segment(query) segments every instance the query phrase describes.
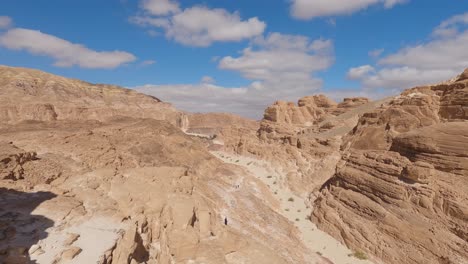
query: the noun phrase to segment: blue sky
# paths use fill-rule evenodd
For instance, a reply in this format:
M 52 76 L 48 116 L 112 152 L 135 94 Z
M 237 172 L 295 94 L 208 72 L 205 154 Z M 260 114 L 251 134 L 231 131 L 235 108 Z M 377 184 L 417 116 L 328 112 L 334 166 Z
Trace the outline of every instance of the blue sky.
M 213 111 L 232 112 L 255 118 L 261 116 L 263 108 L 277 99 L 296 100 L 301 96 L 324 92 L 335 99 L 356 95 L 378 98 L 415 85 L 445 80 L 455 75 L 468 65 L 468 0 L 350 0 L 345 2 L 337 0 L 208 0 L 204 1 L 164 0 L 114 0 L 102 1 L 88 0 L 74 1 L 52 0 L 2 0 L 0 12 L 0 64 L 41 69 L 56 74 L 97 83 L 110 83 L 137 89 L 173 103 L 179 108 L 191 111 Z

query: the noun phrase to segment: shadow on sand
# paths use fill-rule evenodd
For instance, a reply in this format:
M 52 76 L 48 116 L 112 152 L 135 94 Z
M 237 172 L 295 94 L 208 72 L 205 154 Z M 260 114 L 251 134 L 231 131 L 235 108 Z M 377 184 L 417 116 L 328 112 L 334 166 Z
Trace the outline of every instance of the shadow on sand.
M 32 211 L 44 201 L 54 198 L 56 195 L 49 192 L 28 193 L 4 188 L 0 188 L 0 263 L 9 264 L 27 264 L 36 262 L 31 260 L 28 251 L 32 245 L 36 244 L 40 240 L 47 237 L 46 229 L 54 225 L 53 221 L 45 217 L 38 215 L 33 215 Z

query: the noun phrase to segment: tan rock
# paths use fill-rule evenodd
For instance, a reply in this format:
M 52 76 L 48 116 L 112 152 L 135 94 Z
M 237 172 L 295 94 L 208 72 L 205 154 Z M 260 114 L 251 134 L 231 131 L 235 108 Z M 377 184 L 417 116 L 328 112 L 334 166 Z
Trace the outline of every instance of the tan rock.
M 463 110 L 468 104 L 465 99 L 467 82 L 462 77 L 457 80 L 438 85 L 410 89 L 393 99 L 390 103 L 362 116 L 353 131 L 345 137 L 343 147 L 343 159 L 336 174 L 323 187 L 321 193 L 316 201 L 312 219 L 323 229 L 355 250 L 366 250 L 386 263 L 464 263 L 468 258 L 467 236 L 468 210 L 467 182 L 468 170 L 468 124 Z
M 92 84 L 82 81 L 69 79 L 30 69 L 0 66 L 0 122 L 14 123 L 26 120 L 46 121 L 63 120 L 97 120 L 102 121 L 122 117 L 154 118 L 160 120 L 167 120 L 178 127 L 183 125 L 184 114 L 178 111 L 169 104 L 151 96 L 141 94 L 132 90 L 110 85 Z M 14 98 L 21 98 L 19 101 Z
M 61 257 L 61 262 L 64 263 L 73 259 L 82 252 L 82 249 L 78 247 L 72 247 L 62 252 Z
M 65 240 L 63 245 L 66 246 L 70 246 L 81 236 L 78 234 L 72 233 L 68 233 L 70 234 L 67 234 L 67 236 L 66 240 Z
M 28 262 L 53 263 L 54 257 L 71 259 L 77 263 L 185 263 L 191 261 L 209 263 L 226 263 L 231 252 L 250 263 L 272 260 L 276 263 L 312 263 L 319 257 L 314 253 L 308 252 L 293 225 L 273 208 L 272 196 L 266 188 L 258 186 L 254 176 L 237 167 L 225 164 L 207 152 L 205 140 L 185 134 L 179 127 L 190 127 L 186 119 L 177 122 L 180 112 L 159 100 L 116 87 L 89 84 L 29 70 L 1 67 L 0 72 L 0 101 L 5 102 L 21 97 L 25 98 L 19 105 L 28 111 L 17 112 L 11 103 L 1 105 L 7 107 L 0 126 L 0 141 L 13 142 L 12 146 L 0 148 L 3 157 L 10 157 L 20 153 L 36 153 L 36 159 L 22 162 L 22 180 L 0 179 L 0 207 L 10 214 L 0 214 L 0 231 L 12 230 L 0 244 L 0 252 L 10 248 L 13 252 L 39 245 L 45 254 L 26 254 L 15 256 Z M 51 115 L 52 107 L 38 108 L 31 103 L 52 105 L 56 115 Z M 219 126 L 223 130 L 227 124 L 209 122 L 207 126 Z M 245 180 L 242 192 L 232 187 Z M 0 255 L 0 262 L 5 262 L 6 256 Z M 228 125 L 228 129 L 243 129 Z M 9 165 L 2 168 L 10 170 Z

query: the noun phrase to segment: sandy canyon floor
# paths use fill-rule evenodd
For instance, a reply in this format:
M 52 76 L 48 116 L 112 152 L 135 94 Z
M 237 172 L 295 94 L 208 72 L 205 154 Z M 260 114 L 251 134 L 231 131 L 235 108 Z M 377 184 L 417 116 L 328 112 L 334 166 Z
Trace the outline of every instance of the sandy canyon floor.
M 296 195 L 290 190 L 285 182 L 286 174 L 281 168 L 277 168 L 268 162 L 250 157 L 238 155 L 221 151 L 210 152 L 224 162 L 236 165 L 243 167 L 266 185 L 282 206 L 277 212 L 287 218 L 301 233 L 304 244 L 309 248 L 311 252 L 316 252 L 336 264 L 373 263 L 368 260 L 361 260 L 354 257 L 354 253 L 345 246 L 326 233 L 318 229 L 316 225 L 308 219 L 314 209 L 306 205 L 304 198 Z M 239 182 L 236 188 L 241 191 L 243 182 Z

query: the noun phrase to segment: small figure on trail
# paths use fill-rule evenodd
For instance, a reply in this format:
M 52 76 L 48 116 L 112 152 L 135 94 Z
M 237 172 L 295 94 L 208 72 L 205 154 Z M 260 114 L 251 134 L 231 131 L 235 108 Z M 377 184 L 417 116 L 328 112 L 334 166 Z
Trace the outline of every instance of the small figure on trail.
M 224 224 L 227 225 L 228 223 L 227 218 L 224 219 Z

